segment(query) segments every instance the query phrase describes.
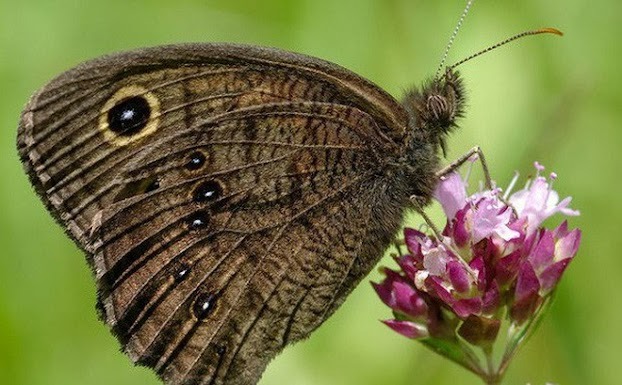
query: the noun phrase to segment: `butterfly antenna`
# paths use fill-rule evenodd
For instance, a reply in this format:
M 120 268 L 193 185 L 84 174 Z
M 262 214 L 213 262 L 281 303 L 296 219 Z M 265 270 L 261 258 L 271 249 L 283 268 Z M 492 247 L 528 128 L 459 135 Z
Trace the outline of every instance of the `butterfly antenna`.
M 553 34 L 563 36 L 562 32 L 554 28 L 543 28 L 541 29 L 526 31 L 518 34 L 504 40 L 487 48 L 480 51 L 456 63 L 449 67 L 452 70 L 466 62 L 500 47 L 509 43 L 515 40 L 528 36 L 543 34 Z
M 466 5 L 458 22 L 451 36 L 443 54 L 441 61 L 435 75 L 437 79 L 442 70 L 448 56 L 448 54 L 461 27 L 472 5 L 475 0 L 469 0 Z

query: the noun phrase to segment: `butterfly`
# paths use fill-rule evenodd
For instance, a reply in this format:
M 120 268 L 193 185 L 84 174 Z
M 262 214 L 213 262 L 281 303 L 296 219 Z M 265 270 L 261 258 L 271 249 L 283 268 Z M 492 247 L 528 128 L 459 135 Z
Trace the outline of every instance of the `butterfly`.
M 396 234 L 412 195 L 429 200 L 436 183 L 439 147 L 446 133 L 452 130 L 465 102 L 459 74 L 451 72 L 408 94 L 402 104 L 374 84 L 337 65 L 303 55 L 272 49 L 230 44 L 196 44 L 157 47 L 102 57 L 65 72 L 38 91 L 25 108 L 19 126 L 18 149 L 31 180 L 50 211 L 87 255 L 97 281 L 99 311 L 133 361 L 152 368 L 168 384 L 251 384 L 257 381 L 269 361 L 287 345 L 306 337 L 340 306 L 347 295 L 372 268 Z
M 393 240 L 409 207 L 428 205 L 437 182 L 445 139 L 465 110 L 463 79 L 453 68 L 408 92 L 401 102 L 371 82 L 338 65 L 312 57 L 276 49 L 245 45 L 204 43 L 163 46 L 109 55 L 83 63 L 55 78 L 33 95 L 20 117 L 17 141 L 19 154 L 32 183 L 50 212 L 85 253 L 98 285 L 98 311 L 133 362 L 152 368 L 165 383 L 173 385 L 256 384 L 270 360 L 288 345 L 306 337 L 327 319 L 375 264 Z

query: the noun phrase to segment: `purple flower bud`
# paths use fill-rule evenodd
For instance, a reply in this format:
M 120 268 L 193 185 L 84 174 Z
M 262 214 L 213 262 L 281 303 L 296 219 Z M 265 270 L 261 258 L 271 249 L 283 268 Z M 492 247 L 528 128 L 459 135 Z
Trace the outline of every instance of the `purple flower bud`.
M 447 270 L 449 281 L 453 287 L 455 291 L 459 294 L 465 294 L 469 292 L 471 288 L 472 284 L 468 273 L 465 268 L 463 264 L 455 260 L 452 260 L 447 265 Z
M 467 341 L 474 345 L 491 345 L 495 340 L 499 331 L 501 323 L 499 319 L 493 319 L 485 317 L 481 317 L 470 315 L 460 327 L 458 331 L 458 334 Z
M 391 269 L 385 268 L 384 272 L 386 276 L 384 280 L 380 283 L 371 283 L 374 289 L 383 302 L 393 310 L 396 320 L 388 320 L 383 322 L 397 332 L 409 338 L 420 338 L 429 336 L 428 326 L 436 327 L 439 322 L 436 318 L 436 311 L 430 312 L 429 307 L 421 292 L 416 289 L 410 279 Z
M 457 212 L 453 221 L 448 221 L 446 228 L 447 235 L 451 237 L 459 249 L 468 246 L 471 239 L 471 233 L 467 227 L 467 219 L 466 214 L 470 211 L 470 207 L 465 207 Z
M 409 228 L 406 228 L 404 232 L 404 237 L 406 245 L 410 253 L 414 255 L 421 255 L 421 240 L 427 239 L 427 235 L 417 230 Z
M 417 323 L 408 321 L 388 320 L 383 321 L 383 323 L 398 333 L 406 337 L 411 339 L 424 338 L 429 336 L 429 332 L 427 327 Z
M 501 287 L 505 288 L 509 287 L 510 284 L 514 282 L 518 273 L 520 264 L 522 257 L 523 250 L 518 249 L 498 260 L 495 266 L 495 277 L 496 281 Z

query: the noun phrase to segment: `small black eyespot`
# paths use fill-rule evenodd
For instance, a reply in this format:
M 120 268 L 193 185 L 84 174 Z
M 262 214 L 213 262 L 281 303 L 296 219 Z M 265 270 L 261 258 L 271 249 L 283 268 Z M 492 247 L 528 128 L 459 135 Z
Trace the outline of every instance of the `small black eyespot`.
M 218 181 L 214 180 L 210 180 L 199 185 L 194 194 L 194 200 L 197 202 L 203 202 L 214 201 L 220 198 L 222 194 L 222 186 Z
M 191 230 L 198 230 L 203 229 L 207 227 L 209 223 L 209 214 L 204 211 L 198 211 L 189 216 L 187 220 L 188 225 Z
M 147 100 L 141 96 L 134 96 L 121 101 L 109 110 L 107 115 L 109 128 L 114 132 L 122 136 L 131 136 L 139 132 L 147 125 L 151 114 L 151 108 Z
M 173 277 L 176 283 L 179 283 L 183 281 L 187 278 L 189 274 L 191 269 L 188 265 L 184 263 L 179 266 L 173 275 Z
M 226 350 L 226 346 L 222 345 L 216 347 L 216 353 L 220 356 L 224 355 L 227 349 Z
M 202 320 L 206 318 L 210 314 L 214 308 L 216 300 L 216 294 L 208 292 L 203 292 L 197 296 L 194 303 L 192 307 L 192 311 L 194 315 L 198 320 Z
M 147 193 L 152 192 L 160 188 L 160 182 L 156 179 L 154 179 L 147 187 L 145 191 Z
M 199 169 L 203 167 L 205 163 L 206 159 L 205 155 L 202 153 L 198 151 L 191 153 L 188 160 L 185 165 L 186 169 L 194 171 Z

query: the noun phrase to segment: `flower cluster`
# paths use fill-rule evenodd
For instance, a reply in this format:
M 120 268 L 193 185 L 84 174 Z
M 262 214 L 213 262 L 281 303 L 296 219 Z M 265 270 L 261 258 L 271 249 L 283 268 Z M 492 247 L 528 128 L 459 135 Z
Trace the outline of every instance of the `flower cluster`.
M 462 341 L 489 352 L 497 338 L 504 319 L 510 323 L 510 340 L 520 339 L 538 316 L 560 279 L 562 274 L 577 252 L 581 235 L 579 229 L 569 230 L 566 221 L 553 230 L 541 227 L 544 220 L 556 213 L 572 216 L 580 214 L 569 208 L 571 197 L 561 200 L 551 185 L 557 175 L 553 174 L 547 179 L 539 175 L 544 168 L 536 162 L 537 175 L 521 190 L 509 195 L 518 175 L 503 196 L 501 189 L 493 188 L 468 195 L 466 184 L 457 172 L 447 176 L 439 183 L 434 198 L 439 201 L 448 220 L 441 234 L 431 236 L 414 229 L 405 229 L 405 242 L 408 252 L 396 258 L 400 270 L 383 269 L 386 277 L 381 283 L 373 285 L 381 300 L 393 310 L 394 319 L 383 321 L 387 326 L 406 337 L 420 340 L 430 346 L 443 345 L 451 358 L 473 371 L 485 371 L 482 366 L 470 359 L 471 353 L 464 354 L 465 345 Z

